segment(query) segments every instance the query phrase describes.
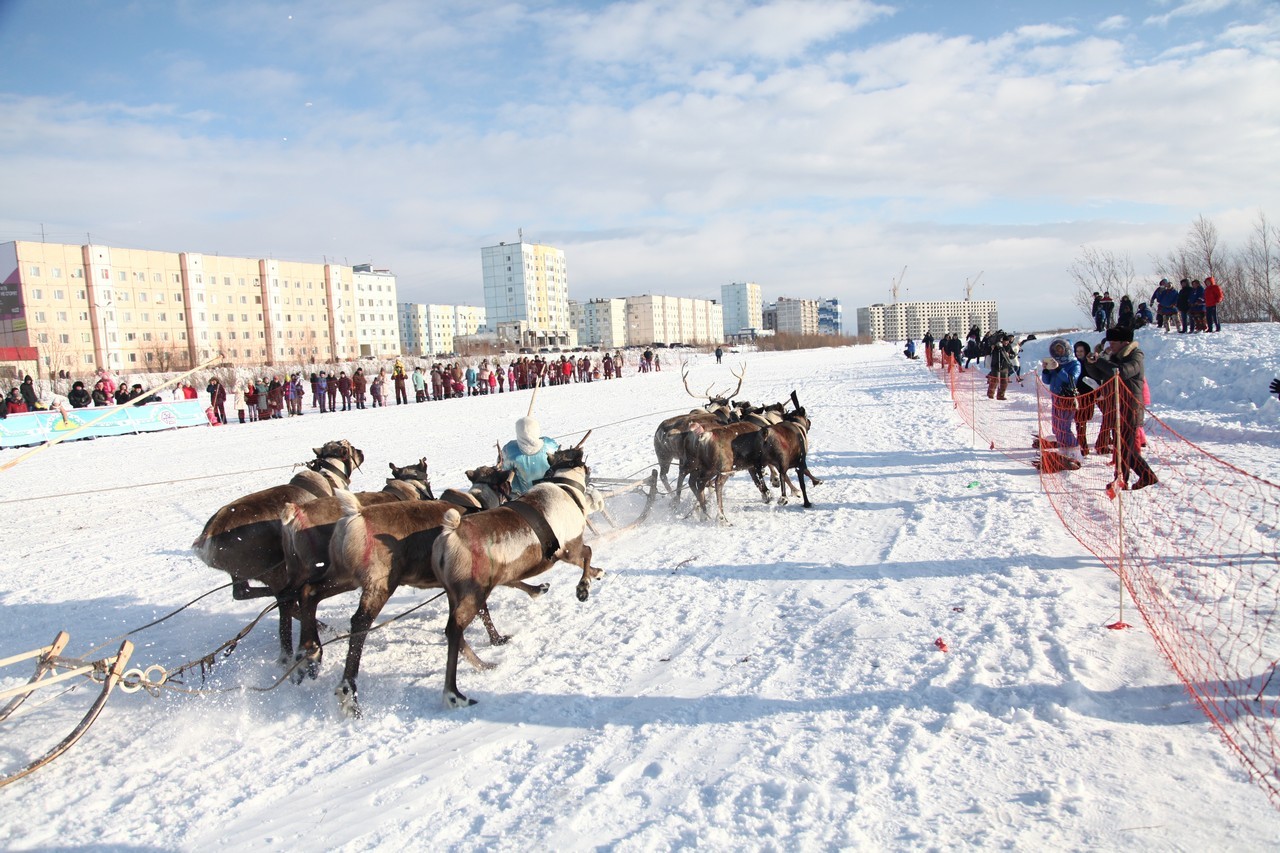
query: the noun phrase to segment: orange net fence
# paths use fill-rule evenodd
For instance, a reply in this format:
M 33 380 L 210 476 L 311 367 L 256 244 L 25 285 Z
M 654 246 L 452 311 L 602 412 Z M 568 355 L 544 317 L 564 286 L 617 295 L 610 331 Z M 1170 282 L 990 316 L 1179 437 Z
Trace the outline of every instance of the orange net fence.
M 1040 368 L 1010 376 L 1006 387 L 975 362 L 968 370 L 951 361 L 937 365 L 957 411 L 977 442 L 1040 469 L 1041 486 L 1062 523 L 1078 541 L 1117 574 L 1161 650 L 1193 698 L 1279 808 L 1280 802 L 1280 760 L 1277 726 L 1280 678 L 1280 556 L 1276 550 L 1280 521 L 1280 486 L 1248 473 L 1192 443 L 1145 410 L 1141 385 L 1135 394 L 1120 376 L 1075 385 L 1076 394 L 1055 395 L 1039 380 Z M 1123 609 L 1111 627 L 1123 627 Z M 1106 355 L 1085 362 L 1107 362 Z

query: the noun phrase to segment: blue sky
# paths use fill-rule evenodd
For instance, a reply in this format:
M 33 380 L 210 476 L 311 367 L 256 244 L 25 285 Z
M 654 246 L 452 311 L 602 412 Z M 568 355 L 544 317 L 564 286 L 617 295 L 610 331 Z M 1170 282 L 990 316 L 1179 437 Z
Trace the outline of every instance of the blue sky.
M 781 2 L 474 3 L 30 2 L 0 2 L 0 100 L 6 119 L 0 141 L 6 176 L 0 240 L 40 238 L 172 250 L 374 264 L 397 272 L 402 300 L 482 303 L 479 248 L 517 235 L 565 249 L 573 298 L 653 293 L 715 298 L 724 282 L 757 280 L 767 297 L 837 296 L 851 308 L 888 299 L 891 280 L 907 265 L 902 299 L 959 298 L 966 279 L 984 273 L 976 297 L 997 299 L 1006 328 L 1036 329 L 1076 322 L 1067 267 L 1085 244 L 1130 254 L 1140 276 L 1204 214 L 1231 244 L 1244 241 L 1259 212 L 1280 216 L 1280 4 L 1258 0 L 1039 3 L 788 0 Z

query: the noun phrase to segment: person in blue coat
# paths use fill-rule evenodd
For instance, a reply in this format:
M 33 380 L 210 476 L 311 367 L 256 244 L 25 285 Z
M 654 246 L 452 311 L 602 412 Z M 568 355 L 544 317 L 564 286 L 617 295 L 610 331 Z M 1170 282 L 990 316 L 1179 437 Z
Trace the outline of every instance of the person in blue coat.
M 545 475 L 549 468 L 549 454 L 559 449 L 558 443 L 549 437 L 540 435 L 540 427 L 536 419 L 529 415 L 516 420 L 516 438 L 501 447 L 501 469 L 515 471 L 515 476 L 512 485 L 512 496 L 518 496 L 528 491 L 534 483 Z
M 1074 355 L 1071 347 L 1064 338 L 1055 338 L 1049 346 L 1050 356 L 1042 361 L 1041 378 L 1052 394 L 1051 428 L 1060 453 L 1077 463 L 1082 461 L 1077 439 L 1074 431 L 1077 385 L 1081 375 L 1081 365 Z

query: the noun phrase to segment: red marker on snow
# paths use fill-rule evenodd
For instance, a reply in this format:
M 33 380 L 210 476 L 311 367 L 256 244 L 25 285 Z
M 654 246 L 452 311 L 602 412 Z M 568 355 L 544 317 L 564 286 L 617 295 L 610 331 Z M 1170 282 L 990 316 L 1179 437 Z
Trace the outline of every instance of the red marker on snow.
M 934 644 L 939 650 L 945 653 L 949 651 L 948 647 L 943 638 L 939 637 L 935 640 Z

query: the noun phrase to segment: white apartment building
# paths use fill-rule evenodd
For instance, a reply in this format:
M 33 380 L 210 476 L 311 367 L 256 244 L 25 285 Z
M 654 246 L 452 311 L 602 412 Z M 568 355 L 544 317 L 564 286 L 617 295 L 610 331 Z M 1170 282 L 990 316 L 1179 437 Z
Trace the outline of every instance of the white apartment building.
M 354 308 L 356 340 L 359 356 L 384 356 L 397 354 L 401 352 L 398 320 L 396 278 L 389 270 L 372 268 L 371 264 L 360 264 L 353 267 L 352 280 L 354 288 L 355 304 Z
M 722 332 L 725 325 L 721 306 L 713 301 L 657 295 L 644 295 L 625 298 L 626 328 L 626 341 L 629 346 L 646 346 L 652 343 L 716 344 L 724 340 Z
M 570 331 L 574 329 L 569 311 L 567 269 L 563 251 L 549 246 L 521 241 L 482 248 L 482 263 L 486 313 L 490 329 L 520 329 L 520 345 L 572 345 Z
M 405 353 L 420 356 L 456 352 L 455 338 L 475 334 L 478 329 L 486 325 L 486 309 L 473 306 L 459 305 L 400 303 L 398 307 L 399 327 Z
M 819 301 L 815 300 L 780 297 L 775 304 L 776 314 L 775 329 L 778 334 L 808 335 L 819 335 Z
M 570 301 L 570 312 L 577 330 L 579 343 L 613 349 L 621 348 L 628 345 L 626 312 L 626 300 L 619 298 L 603 298 L 591 300 L 585 303 Z
M 950 301 L 879 303 L 857 310 L 858 336 L 877 340 L 896 341 L 921 338 L 925 331 L 930 331 L 936 338 L 946 333 L 965 335 L 975 325 L 985 333 L 999 328 L 997 305 L 994 301 Z
M 721 303 L 723 318 L 723 334 L 725 338 L 763 329 L 763 305 L 761 288 L 755 282 L 724 284 L 721 289 Z

